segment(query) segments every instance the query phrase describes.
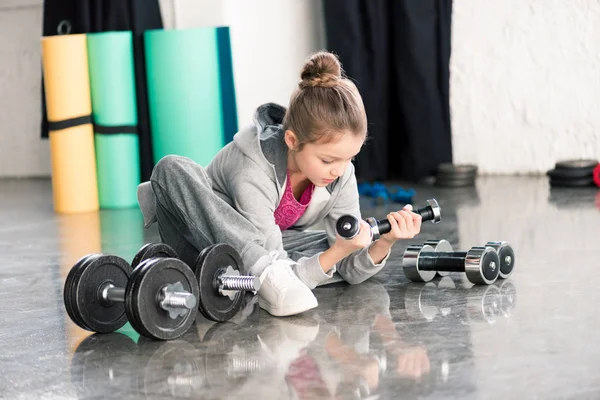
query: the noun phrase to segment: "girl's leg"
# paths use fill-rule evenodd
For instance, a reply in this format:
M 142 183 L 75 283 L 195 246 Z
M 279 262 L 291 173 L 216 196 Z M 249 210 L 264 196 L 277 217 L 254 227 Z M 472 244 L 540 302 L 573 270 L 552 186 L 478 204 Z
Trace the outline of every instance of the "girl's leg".
M 326 232 L 321 230 L 309 231 L 301 231 L 287 230 L 282 232 L 283 234 L 283 246 L 289 257 L 295 261 L 303 257 L 310 257 L 329 248 Z
M 264 244 L 263 235 L 246 219 L 234 209 L 231 205 L 212 190 L 212 184 L 203 167 L 188 158 L 179 156 L 166 156 L 157 163 L 150 178 L 152 188 L 156 201 L 156 214 L 161 239 L 175 249 L 183 261 L 193 266 L 198 253 L 204 248 L 212 244 L 225 243 L 230 245 L 240 253 L 244 266 L 252 265 L 256 259 L 244 259 L 248 249 Z
M 272 314 L 278 316 L 294 315 L 316 307 L 318 303 L 311 290 L 299 280 L 285 260 L 270 259 L 269 255 L 262 256 L 264 243 L 264 237 L 260 231 L 232 207 L 225 199 L 218 196 L 212 189 L 212 184 L 203 167 L 188 158 L 177 156 L 167 156 L 160 160 L 155 167 L 150 179 L 156 205 L 156 215 L 162 240 L 174 248 L 183 261 L 194 268 L 197 255 L 204 248 L 212 244 L 227 243 L 239 252 L 243 263 L 240 273 L 245 274 L 251 271 L 260 271 L 261 285 L 259 292 L 259 305 Z

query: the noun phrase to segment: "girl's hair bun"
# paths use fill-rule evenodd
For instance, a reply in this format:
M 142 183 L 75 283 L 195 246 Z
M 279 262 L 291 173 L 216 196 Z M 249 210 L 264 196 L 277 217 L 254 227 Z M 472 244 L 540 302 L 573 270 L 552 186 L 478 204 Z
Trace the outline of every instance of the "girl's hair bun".
M 342 76 L 341 66 L 337 57 L 333 53 L 322 51 L 311 56 L 304 66 L 301 73 L 301 81 L 299 84 L 300 88 L 321 87 L 327 88 L 336 86 L 339 80 Z

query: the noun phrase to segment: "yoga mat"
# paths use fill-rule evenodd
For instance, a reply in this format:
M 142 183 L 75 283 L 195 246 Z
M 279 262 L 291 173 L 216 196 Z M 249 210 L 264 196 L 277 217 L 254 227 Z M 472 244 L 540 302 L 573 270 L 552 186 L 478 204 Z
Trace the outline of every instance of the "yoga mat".
M 234 81 L 232 53 L 229 27 L 217 27 L 217 38 L 220 70 L 221 92 L 222 111 L 224 139 L 224 145 L 233 140 L 233 137 L 238 130 L 238 121 L 236 101 Z
M 53 200 L 55 213 L 79 213 L 99 210 L 94 142 L 91 120 L 91 107 L 86 40 L 85 34 L 74 34 L 48 37 L 42 37 L 41 42 L 43 72 L 48 121 L 51 158 Z
M 206 166 L 224 145 L 223 114 L 221 99 L 219 59 L 217 36 L 217 29 L 212 27 L 178 30 L 149 30 L 145 32 L 145 39 L 148 91 L 154 162 L 158 162 L 163 157 L 170 154 L 182 155 L 190 158 L 201 165 Z
M 140 169 L 139 140 L 137 132 L 137 117 L 136 94 L 132 36 L 130 31 L 122 32 L 87 33 L 87 43 L 93 119 L 94 129 L 98 187 L 100 208 L 124 208 L 137 207 L 137 187 L 140 182 Z

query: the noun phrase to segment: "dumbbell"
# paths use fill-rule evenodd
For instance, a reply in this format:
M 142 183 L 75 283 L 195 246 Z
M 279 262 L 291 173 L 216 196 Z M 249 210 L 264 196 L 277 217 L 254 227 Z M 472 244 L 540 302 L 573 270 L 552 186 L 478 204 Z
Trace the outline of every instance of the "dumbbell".
M 360 222 L 358 218 L 352 215 L 343 215 L 336 221 L 336 231 L 343 239 L 351 239 L 358 235 L 360 228 Z M 430 221 L 435 224 L 439 223 L 441 220 L 441 209 L 438 203 L 435 199 L 430 199 L 426 201 L 428 205 L 422 208 L 411 211 L 422 216 L 422 221 Z M 369 224 L 373 241 L 378 240 L 382 234 L 390 233 L 391 225 L 387 219 L 379 221 L 373 217 L 369 217 L 365 221 Z
M 230 246 L 225 244 L 216 244 L 204 248 L 197 257 L 193 268 L 199 288 L 199 296 L 198 303 L 201 314 L 208 319 L 219 322 L 227 321 L 237 314 L 243 304 L 243 298 L 246 291 L 258 292 L 260 285 L 260 278 L 253 276 L 241 276 L 240 271 L 242 264 L 241 258 L 238 252 Z M 165 243 L 150 243 L 143 246 L 134 257 L 133 265 L 148 258 L 167 257 L 177 257 L 176 251 Z
M 427 282 L 433 280 L 437 271 L 448 272 L 464 272 L 468 280 L 474 284 L 490 284 L 496 281 L 499 275 L 500 269 L 500 262 L 498 254 L 494 248 L 490 247 L 473 247 L 467 251 L 436 251 L 431 245 L 410 245 L 405 251 L 403 257 L 403 270 L 407 278 L 416 282 Z
M 500 270 L 498 279 L 506 279 L 512 275 L 515 263 L 515 252 L 511 245 L 505 241 L 488 241 L 484 247 L 490 247 L 497 251 L 500 262 Z M 453 248 L 448 241 L 441 239 L 443 240 L 427 240 L 424 244 L 434 247 L 434 251 L 445 252 L 452 252 Z M 450 273 L 446 271 L 437 271 L 437 275 L 442 276 L 446 276 Z
M 66 310 L 73 322 L 83 329 L 99 333 L 108 333 L 118 330 L 128 321 L 139 334 L 152 339 L 161 340 L 170 340 L 181 336 L 191 327 L 198 313 L 197 300 L 199 296 L 199 287 L 193 272 L 184 262 L 175 258 L 154 258 L 145 260 L 134 269 L 127 261 L 118 256 L 103 254 L 90 254 L 80 259 L 69 272 L 64 285 L 64 301 Z

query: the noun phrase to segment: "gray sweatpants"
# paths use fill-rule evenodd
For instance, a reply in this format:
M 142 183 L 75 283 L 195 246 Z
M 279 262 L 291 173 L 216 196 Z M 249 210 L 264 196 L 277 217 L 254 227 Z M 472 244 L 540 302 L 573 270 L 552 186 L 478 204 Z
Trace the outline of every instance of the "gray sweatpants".
M 263 235 L 227 201 L 226 196 L 221 196 L 213 191 L 211 181 L 203 167 L 189 159 L 181 157 L 166 157 L 157 163 L 150 178 L 151 185 L 156 199 L 156 214 L 161 240 L 175 249 L 180 258 L 192 267 L 200 251 L 209 245 L 224 243 L 230 245 L 240 253 L 251 242 L 262 245 Z M 283 246 L 289 257 L 295 261 L 302 257 L 309 257 L 329 248 L 325 231 L 304 231 L 286 230 L 282 232 Z M 243 265 L 240 273 L 247 274 L 251 266 L 242 258 Z M 257 274 L 263 271 L 252 271 Z

